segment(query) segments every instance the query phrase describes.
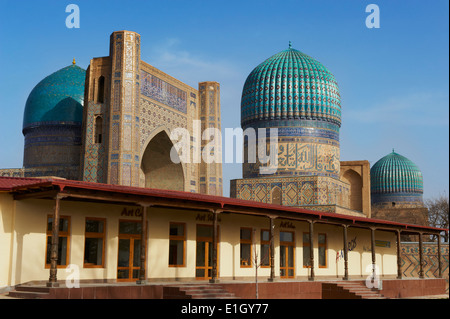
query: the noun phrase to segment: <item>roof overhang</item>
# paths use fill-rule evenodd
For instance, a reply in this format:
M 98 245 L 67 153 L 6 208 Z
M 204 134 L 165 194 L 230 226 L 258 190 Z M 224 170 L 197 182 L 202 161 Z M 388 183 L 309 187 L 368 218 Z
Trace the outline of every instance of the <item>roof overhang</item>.
M 137 206 L 150 206 L 218 212 L 251 215 L 263 217 L 304 221 L 364 228 L 376 228 L 377 230 L 400 231 L 404 234 L 436 234 L 449 231 L 447 229 L 402 223 L 391 221 L 355 216 L 309 210 L 300 208 L 270 204 L 232 198 L 177 191 L 134 187 L 58 179 L 22 179 L 18 182 L 11 179 L 9 188 L 4 181 L 0 185 L 0 191 L 6 191 L 13 195 L 14 200 L 23 200 L 32 198 L 43 199 L 55 199 L 58 195 L 59 199 L 78 201 L 104 203 Z

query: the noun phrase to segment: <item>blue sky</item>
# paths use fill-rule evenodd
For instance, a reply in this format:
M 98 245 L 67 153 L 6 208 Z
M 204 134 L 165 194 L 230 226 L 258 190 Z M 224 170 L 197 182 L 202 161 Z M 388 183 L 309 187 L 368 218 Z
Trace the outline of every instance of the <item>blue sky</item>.
M 23 155 L 22 117 L 26 100 L 33 87 L 46 76 L 76 60 L 79 66 L 87 68 L 92 57 L 106 56 L 109 52 L 109 35 L 116 30 L 129 30 L 139 32 L 142 40 L 141 59 L 194 87 L 201 81 L 219 81 L 221 86 L 222 127 L 240 127 L 240 100 L 242 88 L 246 78 L 253 68 L 270 56 L 287 48 L 290 40 L 295 48 L 313 57 L 325 65 L 335 76 L 339 84 L 342 108 L 341 147 L 341 160 L 367 160 L 372 164 L 393 150 L 417 163 L 424 176 L 424 195 L 425 199 L 449 192 L 449 4 L 447 0 L 420 1 L 409 0 L 385 1 L 336 0 L 297 1 L 232 1 L 169 1 L 87 1 L 83 0 L 61 1 L 20 1 L 0 0 L 0 168 L 22 167 Z M 67 29 L 65 7 L 72 2 L 80 7 L 80 29 Z M 366 28 L 366 6 L 372 2 L 380 7 L 380 29 Z M 229 179 L 241 178 L 241 164 L 224 164 L 224 195 L 229 196 Z

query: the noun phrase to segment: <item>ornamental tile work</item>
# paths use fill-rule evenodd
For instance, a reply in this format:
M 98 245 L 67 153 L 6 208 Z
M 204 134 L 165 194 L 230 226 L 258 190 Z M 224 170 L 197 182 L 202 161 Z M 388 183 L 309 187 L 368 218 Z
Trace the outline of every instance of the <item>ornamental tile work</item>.
M 108 129 L 107 140 L 107 153 L 108 168 L 107 181 L 111 183 L 130 186 L 140 186 L 139 171 L 134 164 L 133 160 L 137 157 L 139 162 L 139 152 L 138 143 L 140 135 L 139 130 L 140 94 L 139 87 L 140 53 L 140 35 L 134 32 L 124 31 L 114 32 L 111 36 L 110 50 L 111 54 L 108 60 L 108 66 L 94 65 L 101 69 L 102 75 L 109 78 L 113 74 L 115 75 L 111 81 L 112 90 L 107 90 L 110 94 L 111 101 L 104 101 L 112 107 L 108 107 L 102 115 L 111 119 L 107 125 Z M 89 85 L 89 90 L 95 92 L 95 86 Z
M 5 177 L 24 177 L 25 175 L 25 170 L 24 168 L 16 169 L 18 168 L 15 168 L 11 169 L 0 169 L 0 176 Z
M 201 151 L 201 127 L 220 128 L 220 85 L 216 82 L 201 82 L 198 86 L 209 90 L 204 104 L 200 103 L 199 91 L 142 61 L 140 35 L 131 31 L 116 31 L 111 34 L 109 56 L 92 58 L 88 69 L 84 70 L 73 64 L 54 73 L 39 82 L 30 94 L 26 105 L 24 117 L 25 153 L 24 169 L 13 169 L 1 170 L 0 174 L 7 176 L 35 176 L 50 175 L 85 181 L 145 187 L 147 177 L 141 157 L 148 149 L 148 145 L 158 148 L 151 140 L 161 132 L 169 133 L 176 128 L 186 129 L 190 135 L 190 151 Z M 182 164 L 182 173 L 178 170 L 178 175 L 164 175 L 167 179 L 164 185 L 177 184 L 176 189 L 207 194 L 222 195 L 222 163 L 207 164 L 201 161 Z M 200 114 L 200 105 L 209 113 L 206 117 Z M 221 155 L 220 142 L 212 152 Z M 176 141 L 170 141 L 165 147 L 171 148 Z M 201 170 L 205 172 L 201 182 L 200 175 Z M 45 142 L 50 147 L 44 148 Z M 167 160 L 165 164 L 173 164 Z M 46 160 L 45 165 L 39 164 Z M 152 150 L 157 153 L 162 150 Z
M 321 141 L 317 139 L 312 143 L 305 143 L 301 137 L 292 137 L 288 143 L 285 139 L 278 139 L 278 164 L 277 171 L 273 174 L 274 176 L 281 175 L 317 175 L 334 177 L 335 178 L 339 176 L 340 164 L 340 154 L 339 145 L 331 145 L 327 143 L 329 141 Z M 261 163 L 259 161 L 256 163 L 249 163 L 245 162 L 243 165 L 243 174 L 244 178 L 252 178 L 262 176 L 260 172 Z M 247 154 L 247 143 L 243 146 Z M 319 142 L 324 142 L 323 144 Z
M 24 115 L 23 128 L 39 125 L 44 122 L 51 123 L 57 123 L 74 122 L 81 126 L 83 110 L 84 88 L 86 71 L 74 64 L 72 64 L 53 73 L 45 78 L 36 85 L 28 96 L 25 107 Z
M 142 94 L 159 102 L 174 109 L 187 114 L 187 96 L 186 92 L 164 81 L 153 75 L 141 70 L 140 76 L 141 80 L 141 94 Z
M 249 74 L 244 85 L 241 101 L 241 126 L 243 130 L 253 129 L 260 135 L 259 129 L 266 129 L 266 143 L 261 153 L 258 145 L 253 145 L 244 140 L 244 162 L 242 166 L 243 179 L 232 180 L 230 184 L 230 196 L 238 198 L 285 205 L 358 216 L 370 216 L 370 205 L 356 208 L 355 202 L 365 200 L 370 201 L 369 187 L 361 187 L 362 170 L 359 174 L 359 179 L 341 180 L 340 144 L 341 106 L 339 89 L 336 80 L 329 70 L 319 62 L 290 46 L 290 48 L 272 56 L 259 65 Z M 250 160 L 247 155 L 263 153 L 267 156 L 271 150 L 276 152 L 276 170 L 268 174 L 259 158 Z M 273 150 L 272 145 L 275 139 L 270 133 L 270 129 L 276 129 L 277 149 Z M 364 179 L 367 186 L 370 180 Z
M 254 121 L 277 119 L 288 119 L 292 118 L 299 119 L 316 119 L 335 123 L 340 125 L 341 108 L 339 90 L 334 76 L 320 62 L 297 50 L 290 48 L 269 58 L 254 69 L 247 78 L 243 88 L 241 104 L 241 120 L 242 126 Z
M 110 38 L 110 56 L 92 59 L 86 79 L 87 95 L 83 138 L 84 148 L 82 176 L 85 180 L 135 186 L 158 185 L 171 189 L 171 183 L 177 190 L 222 195 L 222 168 L 219 164 L 193 163 L 182 164 L 182 173 L 172 173 L 168 170 L 165 179 L 156 184 L 148 183 L 146 179 L 153 175 L 148 171 L 152 164 L 152 154 L 156 156 L 167 153 L 167 147 L 171 148 L 176 141 L 165 142 L 164 149 L 157 149 L 161 144 L 150 142 L 163 131 L 169 138 L 171 132 L 176 128 L 186 129 L 191 135 L 191 150 L 199 149 L 201 138 L 195 136 L 194 121 L 206 123 L 200 118 L 199 105 L 199 91 L 140 60 L 140 34 L 128 31 L 113 32 Z M 217 89 L 208 105 L 209 109 L 214 112 L 213 127 L 220 127 L 220 96 Z M 95 144 L 95 124 L 93 120 L 99 116 L 103 118 L 102 142 Z M 207 179 L 204 185 L 200 185 L 199 174 L 201 164 L 212 177 Z M 161 159 L 154 160 L 170 168 L 171 160 L 161 163 Z M 104 87 L 100 88 L 99 84 L 102 77 L 106 80 Z M 103 88 L 104 98 L 99 97 Z M 148 153 L 150 145 L 152 145 L 152 152 Z M 180 177 L 184 186 L 180 188 Z M 207 122 L 208 128 L 212 124 Z M 142 162 L 145 156 L 146 162 Z
M 146 142 L 148 142 L 148 138 L 154 130 L 158 128 L 163 127 L 167 128 L 169 132 L 178 127 L 187 129 L 187 117 L 183 115 L 168 108 L 151 101 L 144 97 L 141 99 L 140 126 L 141 132 L 140 137 L 140 146 L 141 148 L 145 146 Z
M 200 108 L 201 130 L 202 134 L 207 129 L 212 130 L 216 129 L 220 131 L 220 84 L 212 81 L 199 82 Z M 222 163 L 220 162 L 222 158 L 221 154 L 222 150 L 221 140 L 214 140 L 214 142 L 207 140 L 201 139 L 199 147 L 203 150 L 207 147 L 211 147 L 209 154 L 220 160 L 216 162 L 214 159 L 211 163 L 201 163 L 199 173 L 200 181 L 200 190 L 207 189 L 209 194 L 214 195 L 222 195 Z
M 422 174 L 418 167 L 409 159 L 393 151 L 390 154 L 386 155 L 374 164 L 371 169 L 371 187 L 372 203 L 375 204 L 387 202 L 422 202 L 423 188 L 423 179 Z
M 401 242 L 401 263 L 403 276 L 407 278 L 419 278 L 419 266 L 420 262 L 419 251 L 419 244 L 416 242 Z M 423 269 L 425 278 L 438 278 L 439 273 L 438 270 L 438 250 L 437 243 L 423 243 Z M 446 279 L 446 292 L 449 293 L 449 243 L 441 243 L 441 265 L 442 277 Z
M 68 123 L 64 124 L 51 125 L 41 124 L 39 126 L 29 127 L 24 130 L 25 139 L 24 148 L 24 168 L 44 168 L 50 166 L 73 167 L 71 166 L 79 167 L 80 163 L 81 137 L 81 126 Z M 60 177 L 65 177 L 65 174 Z
M 24 148 L 24 160 L 23 164 L 25 176 L 39 176 L 41 172 L 51 176 L 59 176 L 65 178 L 79 178 L 78 173 L 73 173 L 79 170 L 81 146 L 82 141 L 81 132 L 86 71 L 78 66 L 73 61 L 72 65 L 63 68 L 46 77 L 36 85 L 30 93 L 26 102 L 23 120 Z
M 81 179 L 85 181 L 101 183 L 106 183 L 107 177 L 105 168 L 107 167 L 107 157 L 105 143 L 96 143 L 95 136 L 97 134 L 101 134 L 103 140 L 107 135 L 107 118 L 100 114 L 106 114 L 106 105 L 89 101 L 86 106 L 86 110 L 85 111 L 87 114 L 84 125 L 84 146 L 82 155 L 84 159 Z M 95 122 L 98 116 L 100 116 L 102 123 L 101 132 L 96 132 Z
M 339 90 L 334 76 L 318 61 L 299 51 L 289 47 L 289 49 L 274 55 L 256 67 L 248 76 L 243 89 L 241 101 L 241 125 L 243 129 L 276 128 L 278 133 L 278 154 L 277 171 L 271 176 L 326 176 L 338 179 L 340 171 L 339 131 L 341 123 L 341 110 Z M 261 163 L 250 163 L 245 157 L 243 167 L 243 178 L 267 177 L 260 173 Z M 247 147 L 245 143 L 243 153 L 247 153 Z M 265 148 L 269 149 L 269 140 Z
M 276 188 L 281 188 L 281 205 L 318 209 L 319 205 L 326 211 L 335 212 L 335 205 L 345 208 L 349 206 L 349 185 L 341 181 L 329 177 L 313 176 L 300 176 L 296 177 L 280 177 L 245 179 L 231 180 L 231 197 L 247 200 L 252 200 L 265 203 L 272 203 L 273 199 L 273 193 Z

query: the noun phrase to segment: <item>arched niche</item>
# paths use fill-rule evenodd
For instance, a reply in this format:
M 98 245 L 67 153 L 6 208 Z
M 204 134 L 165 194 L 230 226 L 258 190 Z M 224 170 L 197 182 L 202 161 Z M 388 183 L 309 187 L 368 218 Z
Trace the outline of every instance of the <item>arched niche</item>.
M 350 185 L 349 200 L 349 208 L 358 211 L 362 211 L 362 178 L 358 173 L 351 169 L 348 169 L 342 176 L 341 180 L 349 184 Z
M 182 163 L 174 163 L 171 159 L 170 154 L 173 144 L 165 130 L 163 130 L 155 135 L 147 144 L 142 156 L 141 169 L 145 177 L 145 187 L 150 188 L 184 191 L 184 175 Z
M 276 186 L 272 189 L 271 198 L 271 203 L 273 204 L 282 205 L 282 195 L 281 188 L 277 186 Z

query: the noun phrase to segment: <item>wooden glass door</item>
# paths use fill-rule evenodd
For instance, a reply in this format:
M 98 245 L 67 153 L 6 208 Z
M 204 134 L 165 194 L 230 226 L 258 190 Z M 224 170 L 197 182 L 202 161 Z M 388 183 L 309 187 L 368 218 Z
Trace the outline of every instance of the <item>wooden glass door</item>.
M 287 232 L 281 231 L 280 234 L 280 278 L 295 278 L 295 264 L 294 257 L 295 259 L 294 253 L 295 249 L 294 232 Z
M 117 281 L 129 281 L 138 280 L 139 277 L 140 263 L 141 235 L 141 221 L 119 221 L 119 237 L 118 254 L 117 277 Z
M 196 253 L 196 279 L 203 280 L 212 279 L 213 252 L 213 227 L 210 225 L 197 225 L 197 230 Z M 218 263 L 219 255 L 217 250 L 217 265 Z M 217 233 L 217 238 L 219 237 Z

